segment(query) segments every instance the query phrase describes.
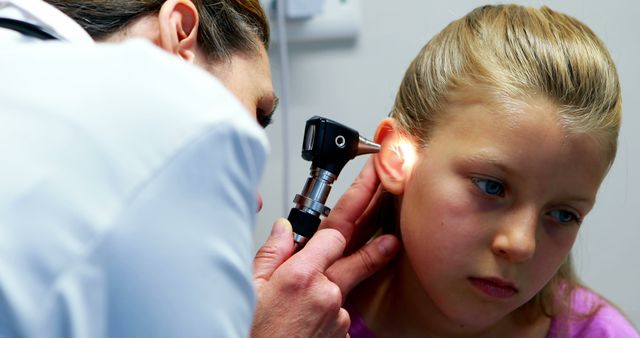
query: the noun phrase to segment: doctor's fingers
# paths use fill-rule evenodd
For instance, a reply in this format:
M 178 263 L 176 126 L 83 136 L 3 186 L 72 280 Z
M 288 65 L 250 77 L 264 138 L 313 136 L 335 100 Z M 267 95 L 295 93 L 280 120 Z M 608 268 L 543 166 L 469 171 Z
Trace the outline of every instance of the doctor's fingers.
M 333 325 L 329 326 L 329 330 L 326 330 L 325 334 L 319 333 L 316 337 L 330 337 L 341 338 L 345 337 L 349 338 L 348 330 L 349 330 L 351 322 L 350 317 L 348 313 L 345 308 L 340 308 L 338 314 L 337 318 L 334 322 Z
M 346 244 L 346 240 L 340 231 L 331 228 L 327 229 L 322 229 L 316 232 L 303 248 L 289 259 L 285 264 L 290 265 L 300 271 L 305 271 L 309 273 L 319 273 L 323 275 L 328 268 L 335 262 L 342 257 Z
M 363 216 L 374 198 L 380 182 L 374 167 L 372 157 L 366 163 L 358 176 L 347 190 L 340 198 L 332 210 L 329 216 L 321 223 L 320 228 L 331 228 L 338 229 L 349 242 L 360 217 Z
M 350 325 L 350 319 L 348 314 L 342 306 L 342 298 L 339 288 L 322 274 L 314 274 L 311 278 L 300 275 L 299 271 L 286 271 L 286 269 L 278 269 L 270 280 L 265 283 L 259 294 L 252 329 L 251 338 L 296 337 L 330 337 L 341 338 L 346 336 Z
M 344 255 L 349 255 L 359 249 L 365 244 L 373 238 L 371 237 L 387 224 L 394 224 L 395 220 L 391 217 L 396 215 L 389 212 L 393 206 L 395 202 L 389 199 L 394 198 L 392 194 L 384 191 L 380 184 L 372 200 L 366 209 L 353 226 L 353 232 L 345 250 Z
M 362 281 L 381 269 L 388 264 L 391 259 L 395 256 L 400 247 L 399 239 L 392 235 L 381 235 L 354 253 L 337 261 L 326 272 L 326 276 L 340 288 L 343 297 L 343 301 L 351 290 Z
M 294 247 L 292 239 L 293 234 L 292 227 L 288 220 L 281 218 L 274 222 L 271 233 L 265 243 L 259 249 L 254 257 L 253 266 L 253 277 L 257 288 L 260 288 L 262 284 L 270 279 L 273 272 L 285 262 L 294 253 Z

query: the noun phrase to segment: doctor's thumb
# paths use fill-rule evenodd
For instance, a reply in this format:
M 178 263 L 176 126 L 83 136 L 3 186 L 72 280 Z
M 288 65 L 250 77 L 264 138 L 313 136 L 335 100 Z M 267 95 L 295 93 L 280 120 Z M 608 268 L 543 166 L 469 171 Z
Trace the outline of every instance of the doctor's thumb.
M 262 281 L 268 281 L 275 270 L 290 257 L 294 253 L 293 236 L 292 226 L 287 219 L 279 218 L 273 225 L 271 233 L 265 243 L 260 247 L 255 256 L 253 264 L 254 278 L 255 282 L 259 284 Z

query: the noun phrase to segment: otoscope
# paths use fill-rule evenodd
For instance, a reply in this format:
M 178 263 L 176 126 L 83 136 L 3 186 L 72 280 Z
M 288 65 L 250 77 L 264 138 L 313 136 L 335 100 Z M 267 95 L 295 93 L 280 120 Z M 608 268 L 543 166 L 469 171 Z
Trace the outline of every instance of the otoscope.
M 330 209 L 325 204 L 333 183 L 336 179 L 347 162 L 356 156 L 364 154 L 376 153 L 381 149 L 379 145 L 359 135 L 357 131 L 327 118 L 315 116 L 306 121 L 302 150 L 302 158 L 311 162 L 310 174 L 301 193 L 296 195 L 293 201 L 295 205 L 290 212 L 288 218 L 292 225 L 294 234 L 294 243 L 297 250 L 301 249 L 317 230 L 321 220 L 320 216 L 329 216 Z

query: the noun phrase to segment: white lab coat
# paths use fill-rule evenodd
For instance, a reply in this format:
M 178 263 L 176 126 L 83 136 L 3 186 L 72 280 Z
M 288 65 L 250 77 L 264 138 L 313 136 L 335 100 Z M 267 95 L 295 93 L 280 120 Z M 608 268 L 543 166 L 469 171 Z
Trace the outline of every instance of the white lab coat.
M 252 237 L 256 206 L 256 189 L 266 157 L 267 143 L 264 132 L 235 98 L 215 78 L 142 40 L 118 44 L 100 44 L 53 42 L 21 43 L 12 38 L 1 42 L 0 65 L 0 337 L 247 337 L 255 303 L 251 279 Z M 0 1 L 0 17 L 6 8 L 7 1 Z M 36 16 L 36 21 L 57 22 Z

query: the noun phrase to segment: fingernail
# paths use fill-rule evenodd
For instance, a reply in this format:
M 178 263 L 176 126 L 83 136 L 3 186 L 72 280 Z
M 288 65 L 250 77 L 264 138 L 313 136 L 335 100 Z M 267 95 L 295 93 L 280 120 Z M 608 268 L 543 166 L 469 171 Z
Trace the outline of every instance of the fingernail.
M 276 237 L 278 237 L 285 233 L 286 229 L 286 224 L 280 219 L 278 219 L 274 224 L 271 231 L 271 236 Z
M 396 240 L 395 239 L 391 237 L 385 236 L 380 239 L 378 243 L 378 248 L 381 254 L 385 256 L 391 255 L 394 249 L 396 244 Z

